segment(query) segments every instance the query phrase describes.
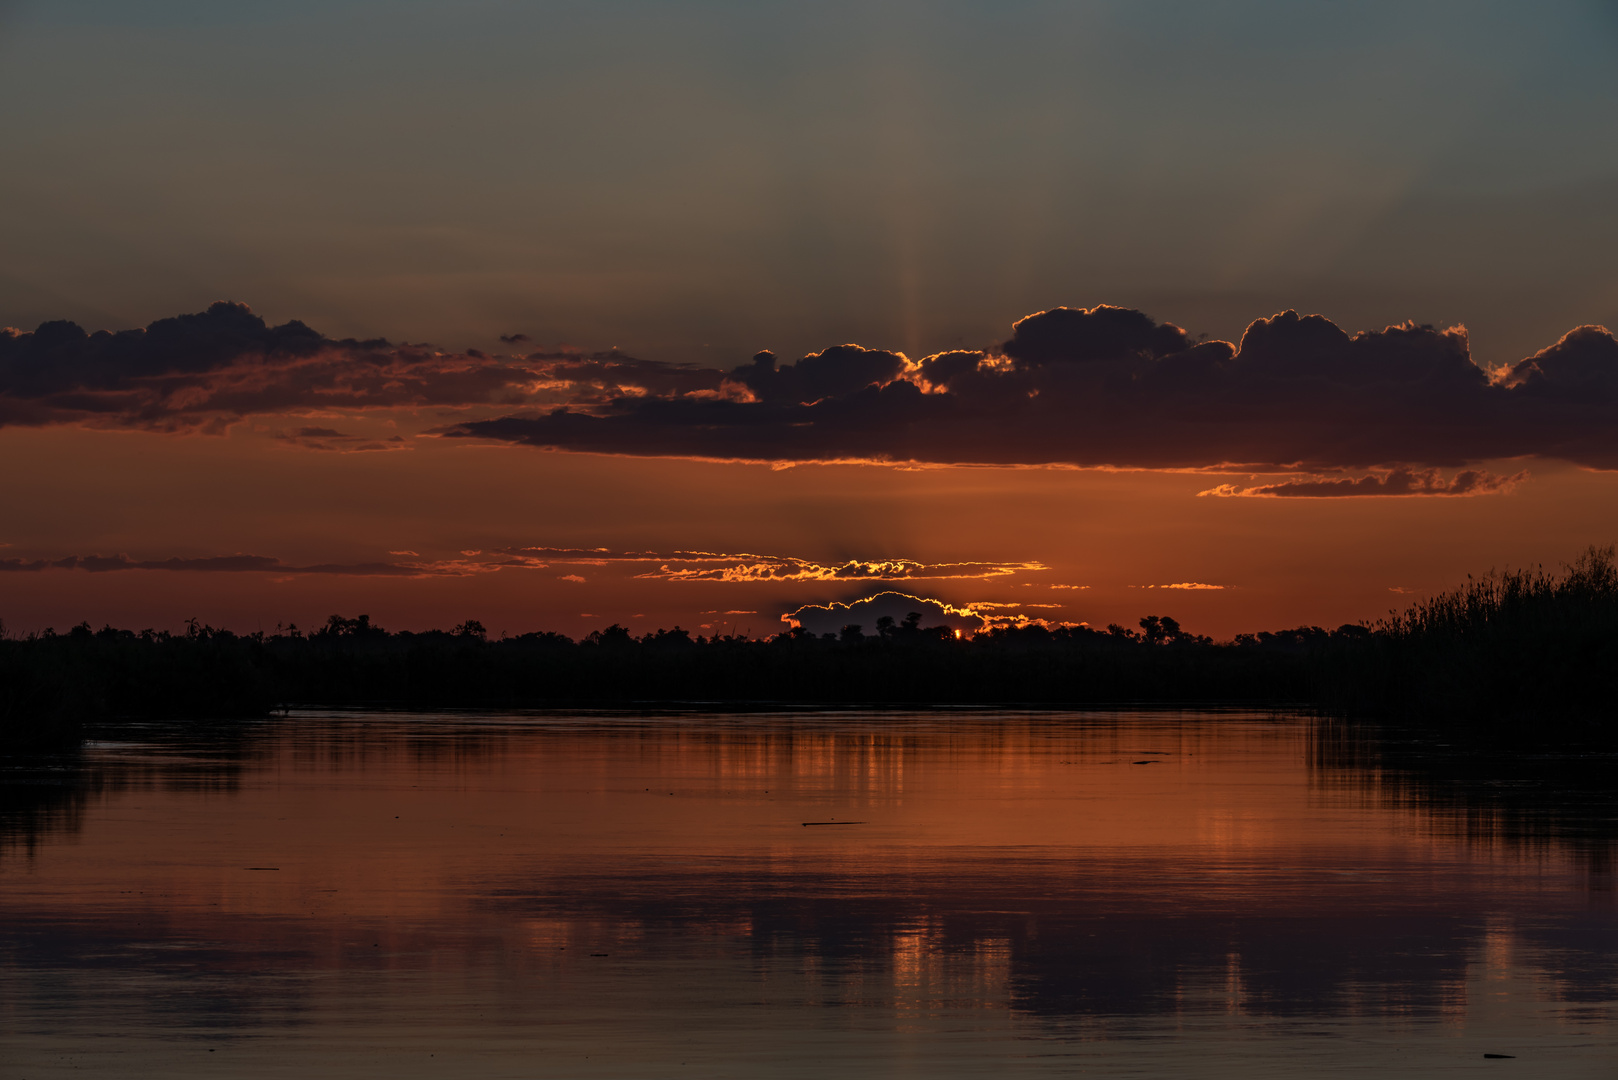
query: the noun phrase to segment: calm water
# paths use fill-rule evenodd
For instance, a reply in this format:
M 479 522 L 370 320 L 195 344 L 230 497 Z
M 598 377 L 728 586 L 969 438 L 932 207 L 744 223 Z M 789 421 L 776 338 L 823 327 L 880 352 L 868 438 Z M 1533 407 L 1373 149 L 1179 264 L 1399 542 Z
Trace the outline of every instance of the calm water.
M 1301 719 L 1222 714 L 852 714 L 681 718 L 302 714 L 204 738 L 144 728 L 69 760 L 9 769 L 0 839 L 0 1076 L 439 1077 L 1429 1076 L 1462 1071 L 1542 1077 L 1618 1076 L 1618 926 L 1609 867 L 1610 814 L 1581 796 L 1526 803 L 1496 777 L 1470 784 L 1408 766 Z

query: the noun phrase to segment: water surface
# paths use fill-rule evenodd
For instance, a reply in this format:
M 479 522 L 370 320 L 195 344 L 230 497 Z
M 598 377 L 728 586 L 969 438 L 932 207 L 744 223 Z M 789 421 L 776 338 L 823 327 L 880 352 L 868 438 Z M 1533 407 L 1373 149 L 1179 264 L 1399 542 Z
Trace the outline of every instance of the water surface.
M 1481 787 L 1444 787 L 1305 718 L 1235 714 L 960 713 L 696 716 L 481 716 L 311 713 L 212 732 L 134 728 L 71 759 L 12 765 L 0 822 L 0 1025 L 5 1075 L 442 1077 L 873 1076 L 1426 1076 L 1455 1072 L 1606 1078 L 1618 1074 L 1618 941 L 1604 809 L 1583 798 L 1524 808 Z

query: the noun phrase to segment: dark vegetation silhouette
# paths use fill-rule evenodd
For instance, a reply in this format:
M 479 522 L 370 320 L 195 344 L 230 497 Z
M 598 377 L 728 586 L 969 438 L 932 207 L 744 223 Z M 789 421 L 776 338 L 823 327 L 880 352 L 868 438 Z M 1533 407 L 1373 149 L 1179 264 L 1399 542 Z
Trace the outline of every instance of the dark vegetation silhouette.
M 798 628 L 762 640 L 734 634 L 695 637 L 678 626 L 637 637 L 617 623 L 577 640 L 544 631 L 490 640 L 482 623 L 469 619 L 446 631 L 389 633 L 366 617 L 331 616 L 321 628 L 240 635 L 191 622 L 183 634 L 89 626 L 0 640 L 0 747 L 59 744 L 77 739 L 86 723 L 115 719 L 262 716 L 283 705 L 457 708 L 690 705 L 1266 704 L 1307 707 L 1415 724 L 1447 724 L 1480 736 L 1608 739 L 1618 683 L 1618 565 L 1613 547 L 1591 549 L 1558 575 L 1539 570 L 1492 573 L 1370 626 L 1313 627 L 1249 634 L 1221 643 L 1187 632 L 1170 616 L 1146 616 L 1137 628 L 1031 625 L 994 629 L 962 640 L 946 627 L 922 627 L 920 614 L 818 636 Z
M 1352 711 L 1390 717 L 1451 723 L 1475 720 L 1494 727 L 1501 721 L 1528 721 L 1560 727 L 1610 724 L 1618 699 L 1618 547 L 1591 547 L 1558 575 L 1540 569 L 1493 572 L 1390 616 L 1372 629 L 1330 690 L 1330 697 Z

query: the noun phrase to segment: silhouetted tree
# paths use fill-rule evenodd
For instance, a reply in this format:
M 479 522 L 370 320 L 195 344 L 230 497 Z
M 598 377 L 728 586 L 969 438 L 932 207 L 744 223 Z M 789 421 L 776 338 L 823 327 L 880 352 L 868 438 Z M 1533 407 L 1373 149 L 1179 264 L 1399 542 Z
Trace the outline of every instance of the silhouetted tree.
M 313 633 L 311 637 L 343 637 L 366 638 L 386 637 L 387 632 L 379 626 L 372 625 L 369 614 L 363 614 L 351 619 L 334 614 L 329 617 L 325 626 Z
M 948 627 L 922 628 L 920 613 L 880 621 L 872 638 L 856 623 L 820 637 L 799 626 L 761 642 L 736 634 L 695 639 L 680 626 L 635 637 L 619 623 L 593 632 L 577 643 L 561 633 L 537 632 L 490 641 L 482 624 L 469 618 L 447 631 L 389 633 L 365 617 L 334 616 L 307 637 L 294 628 L 242 636 L 189 619 L 184 632 L 74 629 L 0 638 L 0 748 L 75 740 L 86 723 L 128 716 L 261 716 L 277 703 L 487 707 L 691 701 L 721 702 L 1066 704 L 1137 701 L 1302 703 L 1422 723 L 1445 721 L 1466 732 L 1510 731 L 1520 737 L 1610 738 L 1618 696 L 1618 570 L 1612 549 L 1593 549 L 1559 577 L 1539 571 L 1492 574 L 1371 627 L 1347 623 L 1331 632 L 1313 625 L 1242 635 L 1224 646 L 1187 632 L 1172 617 L 1145 616 L 1138 630 L 1028 624 L 995 628 L 958 641 Z
M 634 640 L 629 630 L 619 624 L 615 623 L 608 627 L 592 632 L 584 638 L 584 643 L 592 646 L 616 648 L 623 648 L 633 644 Z

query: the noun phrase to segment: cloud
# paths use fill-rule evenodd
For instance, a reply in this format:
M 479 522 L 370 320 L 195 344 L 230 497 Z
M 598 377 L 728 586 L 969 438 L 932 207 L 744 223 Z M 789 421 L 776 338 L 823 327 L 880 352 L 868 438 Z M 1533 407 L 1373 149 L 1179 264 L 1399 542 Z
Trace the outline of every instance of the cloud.
M 854 394 L 868 387 L 889 385 L 909 366 L 905 358 L 899 354 L 852 345 L 842 345 L 809 355 L 787 368 L 777 368 L 777 357 L 767 350 L 756 354 L 751 364 L 730 372 L 730 381 L 746 387 L 753 401 L 774 404 L 807 404 Z
M 241 304 L 218 303 L 203 312 L 159 320 L 144 328 L 91 334 L 70 322 L 47 322 L 31 332 L 0 330 L 0 425 L 76 424 L 180 432 L 219 432 L 248 416 L 351 416 L 377 410 L 458 410 L 462 417 L 432 433 L 565 451 L 769 462 L 857 462 L 1291 471 L 1472 469 L 1486 461 L 1529 456 L 1618 469 L 1618 341 L 1602 326 L 1584 326 L 1507 369 L 1489 373 L 1472 361 L 1466 329 L 1406 324 L 1351 335 L 1323 317 L 1288 311 L 1252 322 L 1238 344 L 1198 340 L 1179 327 L 1122 307 L 1056 308 L 1018 320 L 1005 342 L 979 350 L 952 350 L 914 362 L 898 352 L 841 344 L 784 365 L 768 351 L 729 369 L 662 363 L 621 354 L 556 351 L 498 356 L 373 339 L 331 339 L 297 320 L 273 327 Z M 402 435 L 376 439 L 313 422 L 282 433 L 284 443 L 312 450 L 371 451 L 410 446 Z
M 1526 470 L 1507 476 L 1499 476 L 1483 470 L 1463 470 L 1447 481 L 1437 469 L 1396 468 L 1386 472 L 1357 478 L 1309 478 L 1243 488 L 1228 484 L 1202 491 L 1198 495 L 1215 497 L 1308 498 L 1429 496 L 1469 497 L 1509 492 L 1530 476 Z
M 1158 585 L 1140 585 L 1130 586 L 1131 588 L 1179 590 L 1192 591 L 1202 591 L 1223 590 L 1227 587 L 1222 585 L 1196 582 L 1182 582 Z
M 587 579 L 577 574 L 568 574 L 559 576 L 558 580 L 566 581 L 576 583 L 586 583 Z
M 520 413 L 452 425 L 441 434 L 569 451 L 791 463 L 818 461 L 1219 469 L 1459 468 L 1490 459 L 1534 456 L 1618 469 L 1618 341 L 1603 327 L 1586 326 L 1504 372 L 1490 373 L 1472 362 L 1466 330 L 1408 323 L 1350 335 L 1324 317 L 1288 311 L 1251 323 L 1239 344 L 1197 340 L 1136 310 L 1104 306 L 1088 309 L 1056 308 L 1021 319 L 1006 342 L 990 350 L 945 352 L 913 364 L 899 354 L 842 345 L 783 368 L 768 353 L 719 377 L 722 393 L 661 392 L 646 384 L 634 395 L 607 393 L 621 360 L 595 366 L 583 361 L 567 374 L 576 386 L 602 388 L 545 413 Z
M 884 592 L 849 603 L 834 602 L 822 605 L 807 605 L 781 616 L 782 621 L 794 627 L 802 627 L 814 634 L 839 633 L 844 626 L 854 624 L 861 625 L 866 633 L 875 634 L 877 621 L 884 616 L 893 618 L 896 623 L 901 623 L 913 612 L 921 612 L 920 626 L 924 628 L 943 626 L 969 633 L 984 629 L 989 621 L 969 608 L 953 606 L 942 601 L 917 597 L 899 592 Z
M 637 576 L 641 578 L 680 581 L 766 582 L 982 579 L 1048 569 L 1043 564 L 1035 562 L 993 563 L 989 562 L 927 563 L 906 559 L 852 560 L 832 566 L 794 557 L 719 554 L 693 552 L 679 554 L 672 560 Z
M 603 354 L 535 353 L 525 356 L 489 356 L 475 349 L 457 353 L 381 339 L 332 339 L 296 320 L 272 327 L 243 304 L 219 302 L 203 312 L 159 320 L 142 329 L 89 333 L 70 321 L 47 322 L 31 332 L 0 328 L 0 426 L 72 423 L 166 431 L 220 431 L 247 416 L 430 407 L 512 407 L 607 400 L 639 393 L 671 398 L 686 392 L 720 396 L 724 373 Z M 309 427 L 285 434 L 287 441 L 322 449 L 336 449 L 322 440 L 355 439 L 332 428 Z
M 494 555 L 517 561 L 543 559 L 557 563 L 600 566 L 616 563 L 653 564 L 651 568 L 637 574 L 637 578 L 689 582 L 729 582 L 733 583 L 826 581 L 984 579 L 1049 569 L 1038 561 L 931 563 L 902 558 L 874 559 L 852 559 L 834 565 L 797 557 L 750 553 L 727 553 L 680 549 L 664 553 L 649 551 L 615 551 L 604 548 L 563 548 L 538 546 L 500 548 Z

